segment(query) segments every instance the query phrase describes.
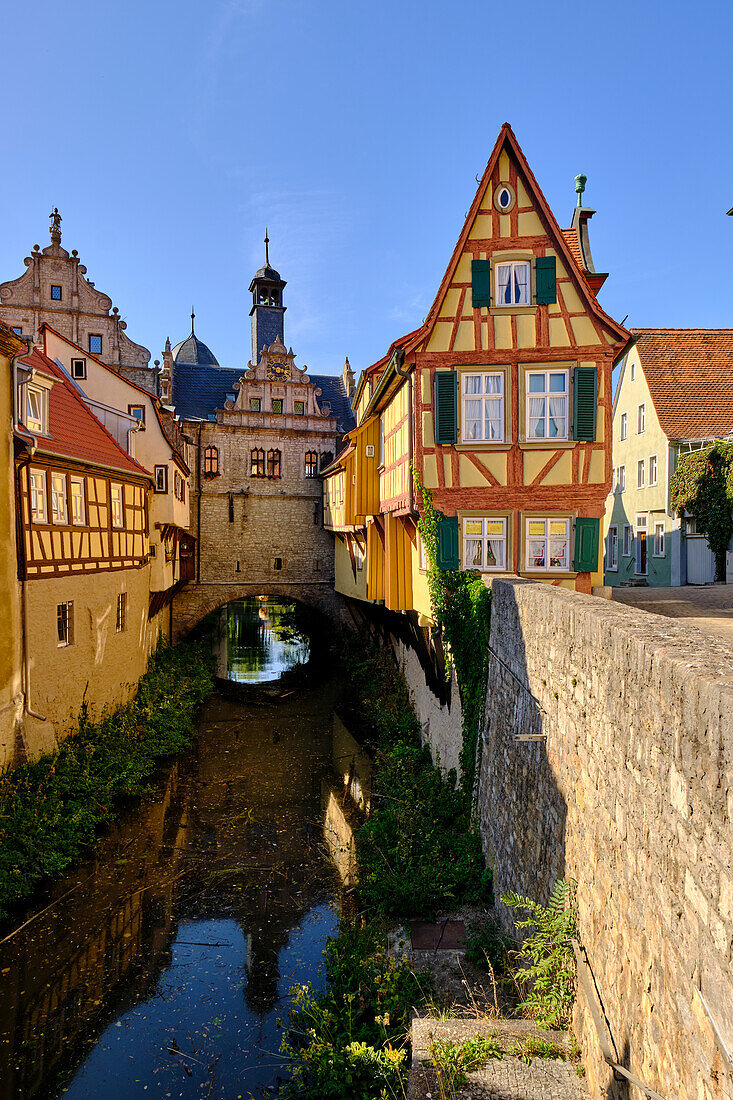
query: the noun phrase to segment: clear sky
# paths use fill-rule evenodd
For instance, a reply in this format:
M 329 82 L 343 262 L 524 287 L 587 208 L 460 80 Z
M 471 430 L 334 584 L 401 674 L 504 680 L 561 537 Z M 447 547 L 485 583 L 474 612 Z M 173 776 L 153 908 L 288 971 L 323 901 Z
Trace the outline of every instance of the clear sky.
M 632 326 L 733 326 L 733 216 L 733 144 L 731 140 L 733 6 L 728 2 L 467 2 L 388 0 L 130 0 L 114 5 L 88 0 L 35 0 L 3 9 L 2 97 L 5 162 L 0 177 L 0 280 L 18 276 L 34 243 L 48 244 L 48 213 L 59 206 L 65 247 L 77 248 L 92 280 L 119 305 L 130 335 L 159 357 L 166 335 L 175 343 L 189 333 L 191 303 L 196 304 L 196 329 L 224 365 L 243 365 L 249 357 L 249 280 L 263 260 L 264 225 L 269 226 L 271 261 L 286 280 L 286 341 L 314 372 L 337 373 L 347 353 L 356 372 L 382 355 L 392 340 L 420 324 L 429 308 L 502 122 L 509 120 L 561 225 L 570 224 L 576 173 L 588 175 L 585 202 L 597 210 L 590 232 L 596 269 L 612 273 L 599 298 L 607 311 Z

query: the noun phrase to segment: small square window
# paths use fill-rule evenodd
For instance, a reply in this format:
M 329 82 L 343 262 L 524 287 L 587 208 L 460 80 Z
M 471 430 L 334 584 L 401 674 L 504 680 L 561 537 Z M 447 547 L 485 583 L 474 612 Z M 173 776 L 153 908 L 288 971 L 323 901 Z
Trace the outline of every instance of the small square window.
M 305 411 L 305 402 L 302 400 L 295 400 L 293 406 L 295 415 L 304 415 Z
M 89 352 L 93 354 L 102 354 L 102 334 L 89 334 L 88 340 L 89 342 Z
M 249 399 L 249 403 L 250 411 L 257 412 L 261 412 L 261 398 L 257 397 L 253 397 Z
M 283 411 L 283 398 L 272 398 L 272 412 L 276 414 L 281 414 Z
M 22 326 L 12 326 L 12 330 L 16 335 L 21 336 L 22 334 Z
M 81 380 L 86 379 L 87 375 L 86 368 L 86 360 L 82 359 L 74 359 L 71 364 L 72 370 L 72 378 L 76 380 Z
M 136 430 L 145 431 L 145 407 L 141 405 L 128 405 L 128 413 L 140 422 L 140 427 Z
M 51 286 L 51 300 L 58 301 L 62 300 L 62 289 L 61 285 L 53 284 Z

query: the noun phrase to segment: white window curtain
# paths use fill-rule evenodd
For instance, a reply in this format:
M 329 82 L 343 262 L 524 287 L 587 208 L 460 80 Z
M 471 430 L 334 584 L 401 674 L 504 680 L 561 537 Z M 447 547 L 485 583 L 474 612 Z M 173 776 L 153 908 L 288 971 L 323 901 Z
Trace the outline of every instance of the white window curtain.
M 511 285 L 512 264 L 499 264 L 497 267 L 497 305 L 512 305 L 511 295 L 512 291 Z
M 546 434 L 545 427 L 545 396 L 541 397 L 529 397 L 529 437 L 544 438 Z
M 465 374 L 463 384 L 462 437 L 465 441 L 502 441 L 504 437 L 504 376 L 500 373 L 495 374 Z
M 549 399 L 549 416 L 548 435 L 551 437 L 563 437 L 567 435 L 566 427 L 567 399 L 565 395 L 552 395 Z
M 500 570 L 506 569 L 506 519 L 502 517 L 466 517 L 463 521 L 463 569 Z

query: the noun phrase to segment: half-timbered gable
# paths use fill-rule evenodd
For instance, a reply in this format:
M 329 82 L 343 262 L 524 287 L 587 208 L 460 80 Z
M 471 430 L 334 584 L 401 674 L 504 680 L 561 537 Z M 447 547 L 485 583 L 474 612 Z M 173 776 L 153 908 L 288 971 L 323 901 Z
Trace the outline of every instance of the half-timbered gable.
M 508 124 L 503 126 L 424 326 L 397 341 L 360 379 L 355 398 L 360 424 L 371 417 L 380 421 L 379 489 L 383 539 L 374 544 L 377 557 L 384 555 L 384 596 L 386 604 L 400 611 L 406 602 L 428 615 L 425 570 L 413 524 L 421 503 L 414 498 L 410 468 L 414 466 L 444 518 L 440 564 L 445 568 L 475 568 L 487 577 L 506 571 L 585 591 L 602 582 L 600 525 L 611 477 L 611 377 L 614 362 L 627 344 L 629 334 L 602 310 L 596 296 L 606 276 L 594 270 L 588 239 L 588 223 L 594 211 L 578 204 L 569 230 L 560 229 Z M 412 594 L 389 583 L 404 568 L 411 574 Z M 577 176 L 576 189 L 581 196 L 585 179 Z M 405 534 L 398 541 L 392 519 Z

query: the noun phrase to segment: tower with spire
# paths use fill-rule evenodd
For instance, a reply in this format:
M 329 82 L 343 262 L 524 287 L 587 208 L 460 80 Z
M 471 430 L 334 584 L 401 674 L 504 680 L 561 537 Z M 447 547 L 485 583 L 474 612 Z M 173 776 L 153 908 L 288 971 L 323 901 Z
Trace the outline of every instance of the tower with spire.
M 252 336 L 252 364 L 256 366 L 263 348 L 271 345 L 278 339 L 284 344 L 284 319 L 283 290 L 287 282 L 282 280 L 278 272 L 269 265 L 269 237 L 266 229 L 265 242 L 265 264 L 256 273 L 251 282 L 249 289 L 253 296 L 253 302 L 250 312 Z

